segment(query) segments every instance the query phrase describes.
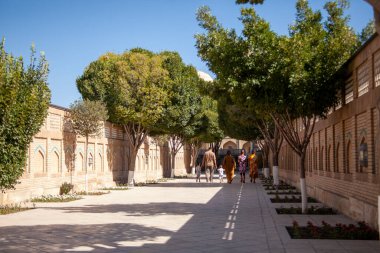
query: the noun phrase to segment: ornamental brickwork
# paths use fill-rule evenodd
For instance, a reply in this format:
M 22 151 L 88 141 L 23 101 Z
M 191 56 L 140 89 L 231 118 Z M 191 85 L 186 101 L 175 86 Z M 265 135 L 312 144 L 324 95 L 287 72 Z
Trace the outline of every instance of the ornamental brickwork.
M 37 196 L 49 194 L 58 194 L 61 184 L 65 182 L 73 182 L 75 191 L 81 191 L 85 189 L 85 138 L 73 134 L 68 123 L 69 111 L 59 106 L 51 105 L 48 111 L 48 115 L 39 133 L 35 135 L 28 149 L 28 157 L 24 172 L 17 185 L 15 190 L 10 190 L 4 193 L 0 193 L 0 205 L 21 202 Z M 87 169 L 89 191 L 103 187 L 114 186 L 116 182 L 127 182 L 128 170 L 129 148 L 126 137 L 121 127 L 105 121 L 101 136 L 94 138 L 89 138 L 88 151 L 88 160 L 91 164 Z M 134 178 L 136 183 L 156 181 L 161 178 L 170 176 L 170 153 L 167 145 L 160 145 L 148 136 L 137 154 Z M 179 176 L 184 175 L 190 170 L 190 152 L 185 148 L 179 151 L 176 157 L 176 168 L 175 175 Z

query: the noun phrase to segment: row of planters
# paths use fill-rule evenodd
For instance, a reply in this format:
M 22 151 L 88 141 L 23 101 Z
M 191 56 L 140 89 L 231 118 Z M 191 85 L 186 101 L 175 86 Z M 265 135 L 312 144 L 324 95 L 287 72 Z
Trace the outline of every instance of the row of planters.
M 359 240 L 379 240 L 379 234 L 377 230 L 371 228 L 364 222 L 360 222 L 356 225 L 351 224 L 347 225 L 343 224 L 337 224 L 334 226 L 322 221 L 322 226 L 315 226 L 312 222 L 308 222 L 306 226 L 300 226 L 295 220 L 292 226 L 286 227 L 287 230 L 292 239 L 336 239 Z M 262 179 L 262 184 L 267 193 L 270 197 L 271 203 L 301 203 L 301 198 L 300 194 L 294 186 L 289 185 L 282 181 L 276 186 L 273 185 L 273 181 L 272 177 L 267 179 Z M 311 205 L 307 210 L 307 215 L 335 215 L 339 213 L 335 210 L 328 207 Z M 284 214 L 299 215 L 303 215 L 301 207 L 294 207 L 282 207 L 276 208 L 276 212 L 280 215 Z M 319 203 L 315 198 L 308 197 L 308 203 Z

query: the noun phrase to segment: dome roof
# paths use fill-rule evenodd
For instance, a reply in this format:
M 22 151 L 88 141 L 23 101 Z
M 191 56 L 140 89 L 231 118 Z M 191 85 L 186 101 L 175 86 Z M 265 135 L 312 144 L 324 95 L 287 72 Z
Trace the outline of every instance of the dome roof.
M 199 77 L 205 81 L 211 82 L 213 81 L 212 77 L 208 74 L 204 72 L 198 70 L 197 72 Z

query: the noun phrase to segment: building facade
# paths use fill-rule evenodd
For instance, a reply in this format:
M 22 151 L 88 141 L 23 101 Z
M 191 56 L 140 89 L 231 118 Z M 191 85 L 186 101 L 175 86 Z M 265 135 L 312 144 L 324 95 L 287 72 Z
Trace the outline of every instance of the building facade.
M 379 115 L 380 105 L 380 39 L 379 35 L 375 35 L 345 64 L 346 76 L 344 87 L 341 92 L 341 103 L 329 113 L 326 119 L 320 119 L 316 122 L 314 131 L 307 151 L 306 164 L 307 172 L 306 177 L 308 195 L 315 197 L 322 202 L 359 221 L 365 221 L 374 227 L 378 227 L 378 204 L 380 193 L 380 175 L 379 171 L 380 147 Z M 280 154 L 280 177 L 286 181 L 295 185 L 299 185 L 299 164 L 298 157 L 284 141 Z M 298 131 L 302 132 L 301 126 Z
M 24 172 L 17 185 L 15 190 L 10 190 L 4 193 L 0 193 L 0 205 L 21 202 L 37 196 L 49 194 L 58 194 L 60 186 L 65 182 L 72 183 L 77 191 L 85 190 L 85 180 L 87 176 L 89 191 L 103 187 L 112 186 L 116 183 L 126 183 L 128 174 L 129 145 L 122 128 L 109 122 L 105 122 L 100 136 L 93 138 L 89 138 L 88 149 L 87 174 L 85 170 L 85 138 L 77 136 L 72 132 L 68 120 L 70 116 L 69 110 L 58 106 L 50 105 L 48 115 L 39 133 L 35 135 L 28 149 L 28 157 Z M 167 145 L 158 143 L 152 138 L 148 137 L 142 145 L 137 155 L 134 177 L 135 183 L 156 181 L 161 178 L 170 176 L 170 153 Z M 180 150 L 176 156 L 176 166 L 175 175 L 181 176 L 186 174 L 190 166 L 190 158 L 185 158 L 191 154 L 186 148 Z

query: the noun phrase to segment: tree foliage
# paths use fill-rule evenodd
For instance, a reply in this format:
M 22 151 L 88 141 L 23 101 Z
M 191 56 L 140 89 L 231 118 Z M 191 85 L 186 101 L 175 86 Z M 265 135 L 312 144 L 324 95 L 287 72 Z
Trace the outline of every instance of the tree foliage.
M 167 88 L 169 79 L 167 71 L 162 68 L 162 58 L 148 51 L 139 49 L 133 49 L 120 55 L 109 53 L 102 56 L 87 67 L 82 75 L 77 80 L 78 89 L 85 99 L 103 101 L 107 107 L 110 121 L 133 129 L 142 128 L 144 133 L 155 125 L 162 115 L 166 104 L 168 103 Z
M 357 36 L 358 36 L 359 42 L 359 46 L 363 45 L 372 35 L 376 33 L 375 22 L 372 18 L 367 24 Z
M 169 101 L 166 105 L 163 112 L 164 116 L 159 119 L 155 125 L 154 132 L 160 134 L 178 135 L 183 139 L 191 138 L 193 136 L 199 121 L 196 116 L 201 111 L 201 97 L 198 88 L 201 81 L 194 67 L 184 64 L 180 55 L 176 52 L 170 52 L 166 51 L 159 54 L 163 59 L 163 68 L 167 70 L 169 74 L 169 78 L 170 82 L 168 86 L 168 91 Z
M 299 155 L 301 164 L 300 177 L 305 178 L 304 160 L 306 149 L 313 131 L 316 117 L 325 117 L 330 108 L 337 104 L 340 98 L 338 94 L 342 86 L 341 78 L 338 71 L 354 51 L 357 39 L 354 32 L 347 24 L 348 18 L 343 15 L 349 3 L 344 0 L 328 1 L 324 7 L 327 13 L 327 19 L 323 22 L 321 12 L 312 10 L 306 0 L 298 0 L 296 6 L 296 22 L 290 26 L 289 36 L 280 36 L 271 31 L 268 23 L 257 15 L 253 8 L 242 9 L 241 18 L 243 25 L 242 35 L 237 35 L 235 31 L 224 29 L 218 22 L 207 7 L 201 8 L 197 17 L 201 26 L 206 30 L 206 34 L 196 35 L 198 53 L 216 75 L 219 86 L 215 89 L 228 93 L 233 103 L 244 108 L 254 108 L 260 112 L 258 115 L 269 115 L 294 151 Z
M 25 166 L 28 146 L 34 135 L 38 132 L 46 117 L 50 99 L 50 91 L 47 84 L 48 68 L 48 64 L 43 52 L 38 60 L 35 55 L 34 45 L 31 50 L 30 62 L 28 66 L 24 67 L 24 61 L 22 57 L 17 58 L 6 52 L 4 46 L 4 39 L 0 44 L 0 162 L 0 188 L 2 191 L 13 188 L 22 174 Z
M 172 158 L 172 168 L 171 176 L 174 176 L 175 166 L 175 157 L 178 152 L 183 146 L 186 140 L 189 140 L 195 137 L 201 124 L 201 118 L 198 116 L 202 108 L 201 105 L 201 96 L 199 92 L 199 88 L 201 80 L 198 76 L 196 69 L 192 66 L 186 65 L 180 56 L 177 52 L 164 51 L 159 54 L 163 59 L 163 68 L 166 69 L 169 75 L 169 85 L 167 86 L 168 90 L 169 101 L 164 108 L 162 117 L 157 122 L 151 134 L 156 135 L 158 134 L 167 136 Z
M 84 166 L 86 174 L 85 179 L 85 190 L 87 193 L 88 187 L 87 171 L 88 157 L 88 142 L 89 136 L 99 136 L 103 127 L 104 122 L 107 118 L 107 110 L 101 101 L 93 101 L 85 99 L 86 100 L 78 100 L 73 103 L 70 107 L 70 117 L 73 129 L 75 133 L 84 137 L 85 137 L 85 155 L 84 159 L 85 161 Z
M 82 76 L 77 79 L 77 86 L 84 99 L 95 100 L 100 100 L 106 105 L 111 122 L 122 125 L 127 136 L 127 139 L 131 147 L 131 151 L 128 169 L 133 173 L 135 166 L 135 161 L 137 152 L 147 135 L 155 126 L 164 114 L 164 111 L 170 101 L 170 94 L 168 94 L 168 85 L 170 85 L 170 80 L 168 71 L 163 68 L 163 59 L 161 56 L 144 49 L 136 48 L 119 55 L 118 54 L 108 53 L 102 56 L 97 60 L 91 63 L 85 70 Z M 133 177 L 128 179 L 130 185 L 133 181 Z
M 224 132 L 221 128 L 220 123 L 220 115 L 218 112 L 218 102 L 210 97 L 208 96 L 202 96 L 202 111 L 200 116 L 202 121 L 201 122 L 201 126 L 199 129 L 197 136 L 202 142 L 211 143 L 216 142 L 220 142 L 225 136 Z
M 88 137 L 92 135 L 99 136 L 103 127 L 103 123 L 107 118 L 107 110 L 101 101 L 93 101 L 85 99 L 83 100 L 78 100 L 71 104 L 70 109 L 70 118 L 72 123 L 72 127 L 76 134 L 80 135 L 84 137 Z

